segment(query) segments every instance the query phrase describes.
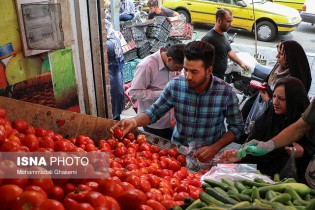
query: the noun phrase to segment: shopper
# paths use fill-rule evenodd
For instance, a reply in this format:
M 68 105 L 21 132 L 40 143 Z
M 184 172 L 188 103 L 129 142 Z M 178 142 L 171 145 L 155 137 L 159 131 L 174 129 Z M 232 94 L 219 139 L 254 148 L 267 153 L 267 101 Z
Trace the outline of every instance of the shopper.
M 116 128 L 122 129 L 125 134 L 134 128 L 155 123 L 159 119 L 167 113 L 170 109 L 174 108 L 174 114 L 176 121 L 172 137 L 172 141 L 189 147 L 194 151 L 194 155 L 201 163 L 210 160 L 223 148 L 239 137 L 243 129 L 243 123 L 240 111 L 238 105 L 238 99 L 231 86 L 226 83 L 222 80 L 212 75 L 212 71 L 215 51 L 213 46 L 205 42 L 199 41 L 195 41 L 187 44 L 184 50 L 184 75 L 171 80 L 166 86 L 157 101 L 150 106 L 150 108 L 132 118 L 125 119 L 119 122 L 111 128 L 111 133 Z M 226 131 L 225 120 L 227 124 L 227 129 Z
M 132 20 L 134 18 L 135 10 L 135 6 L 133 1 L 131 0 L 121 0 L 120 5 L 120 13 L 119 17 L 120 21 L 125 21 Z
M 304 50 L 301 45 L 297 42 L 293 40 L 289 40 L 281 42 L 277 45 L 277 62 L 273 68 L 265 83 L 267 91 L 261 91 L 251 97 L 243 106 L 242 111 L 243 118 L 245 122 L 245 132 L 248 133 L 250 132 L 251 126 L 255 121 L 266 109 L 270 104 L 269 102 L 272 97 L 272 92 L 274 88 L 274 84 L 280 79 L 286 77 L 294 77 L 300 79 L 304 86 L 306 94 L 309 92 L 311 84 L 312 79 L 311 72 L 308 60 Z M 254 111 L 254 107 L 259 107 L 260 112 Z
M 157 16 L 174 17 L 178 17 L 179 20 L 180 18 L 180 14 L 170 9 L 163 7 L 159 5 L 159 1 L 157 0 L 149 0 L 147 4 L 148 7 L 150 12 L 148 16 L 148 19 L 152 19 Z
M 279 79 L 275 86 L 273 94 L 273 106 L 268 107 L 264 114 L 258 118 L 249 136 L 249 139 L 260 139 L 255 141 L 250 141 L 250 144 L 260 145 L 260 144 L 264 145 L 269 140 L 298 119 L 308 106 L 309 102 L 308 98 L 305 92 L 303 84 L 297 78 L 289 77 Z M 272 176 L 276 173 L 282 172 L 284 177 L 288 171 L 281 171 L 285 168 L 286 164 L 290 159 L 289 153 L 293 150 L 296 164 L 297 174 L 296 174 L 299 181 L 304 182 L 304 173 L 309 162 L 315 152 L 315 142 L 306 135 L 305 135 L 291 147 L 279 147 L 269 153 L 265 152 L 262 157 L 251 156 L 246 153 L 251 154 L 251 147 L 248 151 L 247 146 L 239 151 L 239 156 L 242 157 L 241 163 L 253 163 L 257 164 L 257 169 L 263 173 Z M 232 157 L 231 152 L 235 157 L 236 152 L 226 151 L 224 156 L 228 159 Z M 296 166 L 291 166 L 292 170 Z M 273 142 L 268 142 L 273 144 Z
M 109 72 L 110 88 L 111 99 L 113 119 L 116 120 L 120 120 L 120 115 L 124 109 L 124 97 L 123 74 L 123 69 L 124 59 L 119 38 L 116 35 L 111 22 L 105 19 L 105 23 L 107 35 L 107 39 L 106 43 L 107 47 L 108 65 Z
M 207 42 L 211 44 L 215 47 L 215 58 L 213 68 L 213 74 L 223 80 L 226 69 L 227 69 L 228 57 L 243 68 L 244 70 L 248 71 L 248 67 L 243 61 L 239 59 L 237 55 L 232 49 L 228 40 L 226 32 L 231 28 L 233 19 L 232 13 L 229 9 L 221 8 L 216 13 L 216 21 L 215 26 L 200 40 Z
M 162 92 L 167 83 L 173 78 L 179 76 L 180 72 L 183 68 L 184 54 L 184 44 L 171 45 L 168 49 L 162 48 L 153 54 L 146 57 L 137 65 L 132 82 L 131 89 L 129 93 L 132 98 L 138 100 L 138 113 L 141 113 L 157 100 Z M 144 126 L 144 130 L 148 132 L 162 137 L 170 140 L 172 136 L 172 131 L 173 131 L 170 127 L 170 123 L 173 118 L 173 116 L 170 111 L 155 123 L 147 126 Z

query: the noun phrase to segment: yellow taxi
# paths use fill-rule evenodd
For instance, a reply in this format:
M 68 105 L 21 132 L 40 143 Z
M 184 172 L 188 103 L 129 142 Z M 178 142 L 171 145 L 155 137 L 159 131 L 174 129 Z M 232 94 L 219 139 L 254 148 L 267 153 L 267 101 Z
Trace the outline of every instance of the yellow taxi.
M 270 0 L 268 1 L 272 1 L 272 2 L 284 5 L 298 10 L 299 11 L 301 11 L 304 4 L 305 0 Z
M 188 22 L 196 22 L 210 24 L 214 25 L 216 21 L 216 17 L 215 16 L 218 9 L 223 8 L 228 8 L 233 13 L 233 20 L 232 27 L 246 30 L 252 32 L 254 31 L 255 23 L 256 18 L 257 32 L 257 39 L 263 41 L 271 41 L 279 34 L 286 34 L 295 30 L 300 23 L 301 19 L 299 12 L 295 9 L 265 0 L 254 0 L 254 13 L 253 10 L 252 0 L 164 0 L 163 6 L 174 10 L 180 13 L 181 17 Z

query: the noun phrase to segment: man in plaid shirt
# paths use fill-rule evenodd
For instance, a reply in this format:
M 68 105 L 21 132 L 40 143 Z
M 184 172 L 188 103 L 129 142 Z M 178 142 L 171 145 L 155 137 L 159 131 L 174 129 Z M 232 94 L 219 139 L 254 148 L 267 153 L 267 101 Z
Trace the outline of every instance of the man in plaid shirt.
M 238 138 L 239 138 L 244 128 L 242 117 L 239 109 L 237 96 L 229 85 L 222 80 L 212 75 L 215 49 L 213 45 L 200 41 L 194 41 L 186 45 L 184 52 L 185 57 L 184 62 L 184 76 L 173 79 L 168 83 L 157 101 L 153 104 L 148 109 L 134 117 L 122 120 L 112 127 L 111 132 L 116 128 L 123 128 L 124 134 L 128 133 L 131 129 L 142 126 L 148 125 L 155 122 L 173 107 L 174 109 L 174 115 L 176 120 L 176 124 L 173 131 L 172 141 L 186 146 L 195 145 L 195 149 L 194 156 L 201 162 L 205 162 L 212 159 L 220 150 Z M 224 121 L 227 123 L 227 132 L 226 127 Z

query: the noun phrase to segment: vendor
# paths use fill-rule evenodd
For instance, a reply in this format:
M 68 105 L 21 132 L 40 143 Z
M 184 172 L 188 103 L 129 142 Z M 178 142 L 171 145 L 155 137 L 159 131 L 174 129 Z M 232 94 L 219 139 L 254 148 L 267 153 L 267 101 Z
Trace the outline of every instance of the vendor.
M 143 112 L 131 118 L 125 119 L 119 122 L 111 128 L 111 132 L 117 128 L 121 128 L 126 135 L 131 129 L 155 123 L 159 119 L 167 113 L 170 109 L 174 108 L 174 114 L 176 121 L 172 136 L 172 141 L 192 148 L 194 152 L 194 156 L 201 162 L 211 161 L 219 151 L 239 137 L 244 127 L 240 110 L 238 104 L 238 99 L 231 86 L 230 86 L 222 80 L 212 75 L 212 71 L 214 59 L 214 49 L 213 45 L 200 41 L 196 41 L 188 43 L 184 50 L 184 75 L 176 78 L 167 83 L 165 88 L 156 102 Z M 225 120 L 226 122 L 228 131 L 226 131 Z
M 157 16 L 174 17 L 178 17 L 179 20 L 180 18 L 180 14 L 170 9 L 160 6 L 158 0 L 149 0 L 147 4 L 148 7 L 150 12 L 148 16 L 148 19 L 152 19 Z

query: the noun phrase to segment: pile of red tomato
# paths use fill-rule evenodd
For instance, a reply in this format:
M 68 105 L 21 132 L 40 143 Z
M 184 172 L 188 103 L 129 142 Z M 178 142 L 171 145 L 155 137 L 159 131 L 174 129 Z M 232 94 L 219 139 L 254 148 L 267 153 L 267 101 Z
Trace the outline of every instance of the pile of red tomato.
M 200 181 L 201 173 L 192 173 L 185 168 L 186 160 L 174 147 L 168 150 L 147 143 L 145 135 L 141 134 L 135 137 L 131 132 L 122 139 L 122 131 L 115 130 L 114 137 L 104 140 L 99 140 L 96 144 L 89 137 L 80 135 L 76 138 L 65 139 L 62 135 L 40 128 L 35 128 L 23 120 L 15 120 L 11 122 L 7 119 L 5 109 L 0 108 L 0 152 L 16 152 L 20 151 L 27 152 L 52 152 L 56 151 L 75 152 L 82 152 L 97 151 L 110 153 L 110 178 L 78 179 L 53 179 L 48 176 L 40 178 L 29 178 L 25 175 L 14 179 L 2 179 L 8 167 L 15 168 L 16 164 L 0 161 L 0 201 L 1 209 L 28 209 L 63 210 L 61 209 L 90 210 L 96 209 L 101 210 L 164 210 L 183 204 L 184 198 L 188 196 L 197 199 L 202 190 Z

